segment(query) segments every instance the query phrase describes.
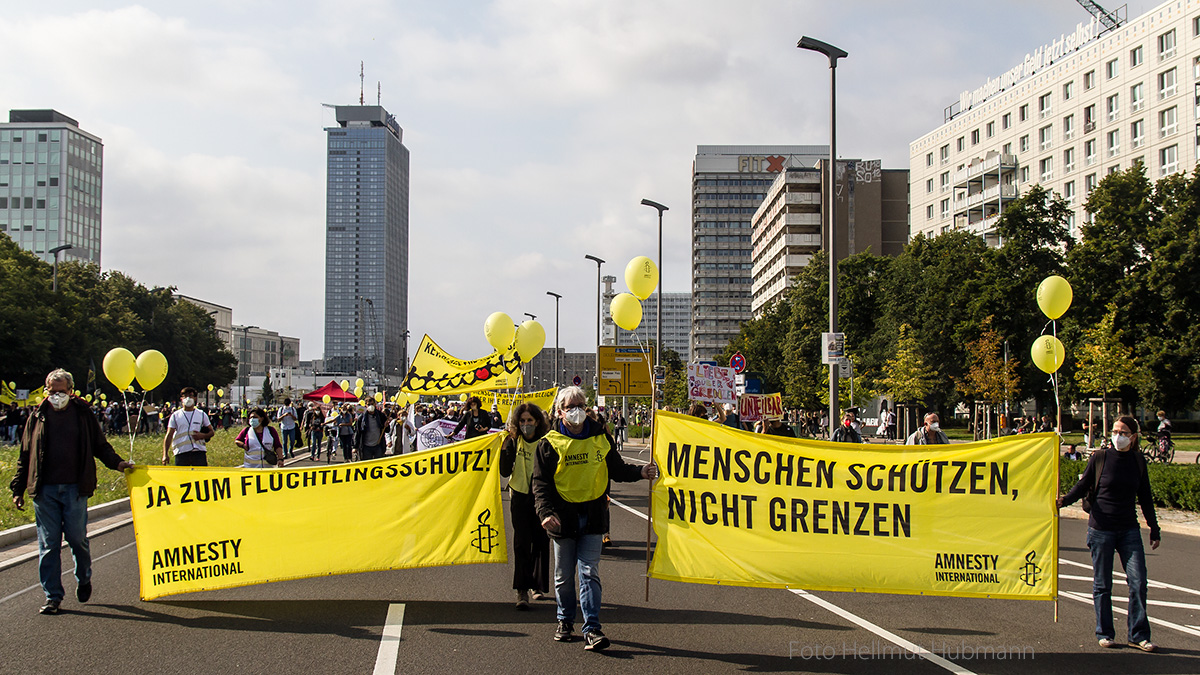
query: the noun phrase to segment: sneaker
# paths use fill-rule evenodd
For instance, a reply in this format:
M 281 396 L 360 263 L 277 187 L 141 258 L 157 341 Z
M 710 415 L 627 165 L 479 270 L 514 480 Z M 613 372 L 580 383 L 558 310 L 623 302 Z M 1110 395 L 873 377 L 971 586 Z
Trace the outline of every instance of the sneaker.
M 1113 648 L 1117 646 L 1115 640 L 1107 638 L 1098 638 L 1098 645 L 1103 648 Z
M 584 638 L 585 644 L 584 649 L 590 651 L 600 651 L 610 646 L 610 640 L 599 630 L 592 630 L 584 634 Z
M 554 640 L 562 642 L 571 641 L 573 636 L 573 623 L 565 620 L 560 620 L 554 635 Z
M 78 601 L 85 604 L 91 597 L 93 588 L 91 582 L 90 581 L 79 584 L 76 590 L 76 596 Z
M 1128 644 L 1145 652 L 1152 653 L 1157 651 L 1157 646 L 1149 640 L 1145 640 L 1138 642 L 1129 642 Z
M 45 605 L 44 605 L 39 609 L 39 613 L 45 615 L 56 615 L 60 613 L 60 608 L 61 600 L 47 600 Z
M 612 542 L 611 538 L 609 534 L 604 534 L 602 541 L 602 547 L 605 548 L 612 546 Z
M 547 597 L 546 594 L 536 590 L 532 590 L 530 596 L 531 600 L 538 601 L 543 600 Z
M 516 609 L 521 610 L 527 610 L 529 607 L 529 595 L 527 590 L 519 590 L 517 593 Z

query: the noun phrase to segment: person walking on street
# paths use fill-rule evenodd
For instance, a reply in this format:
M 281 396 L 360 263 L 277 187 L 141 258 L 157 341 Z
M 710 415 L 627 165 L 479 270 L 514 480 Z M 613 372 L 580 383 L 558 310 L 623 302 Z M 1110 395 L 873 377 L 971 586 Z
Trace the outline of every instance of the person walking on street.
M 26 423 L 18 456 L 16 474 L 10 483 L 15 509 L 23 510 L 26 493 L 33 501 L 39 552 L 38 576 L 47 601 L 38 611 L 47 615 L 58 615 L 65 593 L 61 579 L 61 548 L 64 535 L 75 559 L 76 599 L 85 604 L 93 594 L 90 546 L 87 534 L 87 502 L 97 486 L 96 458 L 112 470 L 123 471 L 133 467 L 132 463 L 121 459 L 101 431 L 98 422 L 85 401 L 70 395 L 74 388 L 72 374 L 62 369 L 56 369 L 47 375 L 45 385 L 46 398 L 33 411 Z
M 1117 647 L 1111 600 L 1114 552 L 1119 555 L 1125 572 L 1128 591 L 1127 644 L 1147 652 L 1158 651 L 1151 639 L 1151 631 L 1147 613 L 1147 575 L 1144 548 L 1134 505 L 1140 505 L 1148 530 L 1151 550 L 1159 548 L 1161 535 L 1155 512 L 1145 458 L 1138 448 L 1138 423 L 1131 416 L 1122 416 L 1113 424 L 1111 439 L 1091 455 L 1083 473 L 1074 487 L 1057 501 L 1060 508 L 1086 497 L 1084 505 L 1089 514 L 1087 542 L 1093 560 L 1093 600 L 1096 618 L 1095 635 L 1101 648 Z
M 244 450 L 244 461 L 243 468 L 268 468 L 272 466 L 283 468 L 282 444 L 276 429 L 270 426 L 267 414 L 261 407 L 256 407 L 249 412 L 247 427 L 242 430 L 235 440 L 235 445 Z
M 925 424 L 912 433 L 906 440 L 906 445 L 941 444 L 949 444 L 949 439 L 940 428 L 939 417 L 936 413 L 928 413 L 924 419 Z
M 530 599 L 540 600 L 549 590 L 549 539 L 536 513 L 531 487 L 537 445 L 550 429 L 542 409 L 531 403 L 523 403 L 513 411 L 500 453 L 500 472 L 502 477 L 509 477 L 511 523 L 514 531 L 513 542 L 514 559 L 513 588 L 517 594 L 517 609 L 528 609 Z
M 295 456 L 294 452 L 298 439 L 298 413 L 291 403 L 291 398 L 285 398 L 282 407 L 278 410 L 277 417 L 282 438 L 282 449 L 285 456 L 290 458 Z
M 385 442 L 384 435 L 388 422 L 386 415 L 372 401 L 367 404 L 366 409 L 358 418 L 355 423 L 355 445 L 360 460 L 368 460 L 382 458 L 385 452 Z
M 481 410 L 481 402 L 478 397 L 472 396 L 467 399 L 468 410 L 463 413 L 453 431 L 444 437 L 449 439 L 456 435 L 465 428 L 465 440 L 486 434 L 491 427 L 492 420 L 489 414 Z
M 843 417 L 843 423 L 834 431 L 830 440 L 834 442 L 852 443 L 861 444 L 864 442 L 855 425 L 856 421 L 856 413 L 852 410 L 846 410 Z
M 175 466 L 207 466 L 206 442 L 215 435 L 215 430 L 206 412 L 196 407 L 198 392 L 194 387 L 186 387 L 181 390 L 181 407 L 172 414 L 167 423 L 167 430 L 163 442 L 162 464 L 167 465 L 169 461 L 168 452 L 174 453 Z
M 556 422 L 554 428 L 538 443 L 531 486 L 538 518 L 553 542 L 558 625 L 553 637 L 557 641 L 571 641 L 577 607 L 582 609 L 584 617 L 583 634 L 586 651 L 603 650 L 611 643 L 601 630 L 599 615 L 601 604 L 601 584 L 598 570 L 602 536 L 609 528 L 608 495 L 610 481 L 629 482 L 658 477 L 657 466 L 652 463 L 641 467 L 626 463 L 615 449 L 613 440 L 599 423 L 589 419 L 586 412 L 586 395 L 580 387 L 570 386 L 561 390 L 556 399 Z M 579 579 L 577 596 L 575 583 Z
M 352 462 L 355 422 L 355 418 L 352 408 L 349 404 L 344 404 L 337 419 L 336 428 L 338 441 L 342 454 L 343 462 Z
M 308 437 L 311 461 L 316 461 L 319 457 L 320 450 L 323 437 L 323 429 L 325 421 L 325 415 L 318 403 L 312 402 L 304 417 L 304 424 Z

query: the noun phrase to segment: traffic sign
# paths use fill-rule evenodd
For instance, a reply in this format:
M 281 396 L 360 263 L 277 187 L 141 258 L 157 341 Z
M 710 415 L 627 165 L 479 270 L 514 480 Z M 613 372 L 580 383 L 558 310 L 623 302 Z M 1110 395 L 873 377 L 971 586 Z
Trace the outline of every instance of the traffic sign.
M 746 361 L 743 355 L 739 352 L 731 356 L 729 366 L 737 373 L 742 373 L 746 367 Z
M 652 352 L 644 352 L 640 347 L 626 346 L 601 346 L 599 351 L 600 363 L 600 378 L 597 390 L 599 395 L 628 396 L 650 396 L 652 392 L 651 382 Z
M 581 386 L 582 384 L 582 378 L 577 375 L 573 378 L 572 382 L 574 386 Z

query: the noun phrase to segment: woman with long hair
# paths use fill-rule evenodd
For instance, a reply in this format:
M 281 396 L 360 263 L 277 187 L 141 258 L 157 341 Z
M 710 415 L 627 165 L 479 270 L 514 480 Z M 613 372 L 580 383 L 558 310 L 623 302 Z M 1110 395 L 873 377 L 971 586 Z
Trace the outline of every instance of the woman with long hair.
M 531 485 L 537 444 L 549 430 L 549 425 L 542 410 L 534 403 L 522 403 L 511 412 L 500 454 L 500 474 L 509 478 L 511 520 L 514 533 L 513 541 L 514 561 L 513 587 L 517 594 L 517 609 L 527 610 L 531 594 L 533 600 L 541 599 L 549 590 L 549 539 L 535 511 Z

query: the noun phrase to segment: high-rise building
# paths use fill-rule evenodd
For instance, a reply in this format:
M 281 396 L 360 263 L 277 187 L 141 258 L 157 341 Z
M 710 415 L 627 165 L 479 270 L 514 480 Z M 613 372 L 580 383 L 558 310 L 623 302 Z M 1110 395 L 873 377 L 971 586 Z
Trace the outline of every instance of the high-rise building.
M 361 373 L 372 382 L 398 383 L 407 370 L 407 345 L 409 246 L 409 153 L 402 141 L 402 128 L 381 105 L 336 106 L 335 115 L 338 126 L 327 128 L 327 215 L 325 293 L 325 369 L 333 373 Z
M 795 275 L 809 263 L 814 253 L 825 248 L 823 235 L 825 231 L 828 160 L 822 159 L 816 168 L 790 168 L 778 174 L 753 218 L 751 310 L 757 318 L 767 306 L 783 298 Z M 899 255 L 908 240 L 908 171 L 903 169 L 882 169 L 880 160 L 839 160 L 837 164 L 837 259 L 869 251 L 877 255 Z
M 60 252 L 60 260 L 72 259 L 99 265 L 101 261 L 101 227 L 103 144 L 100 138 L 81 129 L 77 121 L 54 110 L 10 110 L 8 123 L 0 124 L 0 232 L 6 233 L 22 248 L 50 262 L 54 259 L 51 249 L 68 246 Z
M 693 168 L 692 223 L 692 320 L 689 352 L 692 360 L 714 360 L 739 332 L 742 323 L 752 318 L 751 308 L 752 260 L 751 256 L 752 220 L 777 174 L 789 167 L 811 167 L 828 155 L 828 146 L 751 145 L 739 146 L 698 146 Z
M 913 233 L 934 235 L 961 228 L 981 235 L 992 244 L 998 243 L 995 227 L 1005 206 L 1036 184 L 1060 194 L 1071 206 L 1071 230 L 1078 237 L 1078 226 L 1091 218 L 1083 207 L 1089 193 L 1105 175 L 1141 163 L 1152 180 L 1196 166 L 1200 127 L 1200 80 L 1200 0 L 1171 0 L 1109 31 L 1098 20 L 1077 24 L 1074 30 L 1032 50 L 1024 60 L 972 90 L 965 91 L 945 109 L 944 123 L 910 144 L 911 220 Z

